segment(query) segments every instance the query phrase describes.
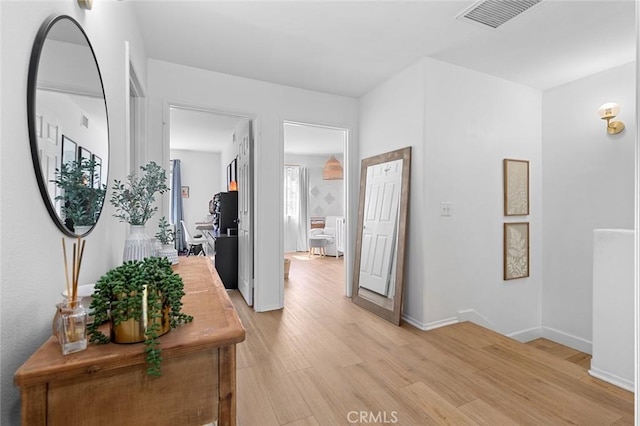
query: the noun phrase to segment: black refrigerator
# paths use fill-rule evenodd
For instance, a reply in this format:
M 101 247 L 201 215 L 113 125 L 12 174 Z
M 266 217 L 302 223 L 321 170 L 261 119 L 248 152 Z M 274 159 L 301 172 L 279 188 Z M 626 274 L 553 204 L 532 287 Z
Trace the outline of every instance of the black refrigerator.
M 232 191 L 230 192 L 222 192 L 215 195 L 213 199 L 214 208 L 213 219 L 215 242 L 215 267 L 226 289 L 238 289 L 238 240 L 237 231 L 238 209 L 238 191 Z

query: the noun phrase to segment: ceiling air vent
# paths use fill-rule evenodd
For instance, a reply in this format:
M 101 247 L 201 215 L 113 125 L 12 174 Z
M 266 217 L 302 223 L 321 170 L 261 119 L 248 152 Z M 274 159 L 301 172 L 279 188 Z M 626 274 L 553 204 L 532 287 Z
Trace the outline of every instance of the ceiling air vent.
M 492 28 L 496 28 L 539 3 L 542 0 L 487 0 L 478 2 L 473 5 L 458 16 L 458 19 L 465 20 L 470 20 L 488 26 Z

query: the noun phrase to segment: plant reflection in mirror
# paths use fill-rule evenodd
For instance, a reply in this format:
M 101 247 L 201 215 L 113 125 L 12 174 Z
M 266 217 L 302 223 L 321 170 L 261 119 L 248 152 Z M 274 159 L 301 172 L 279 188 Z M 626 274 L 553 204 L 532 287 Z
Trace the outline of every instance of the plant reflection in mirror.
M 106 185 L 96 188 L 92 187 L 93 183 L 93 176 L 96 162 L 88 159 L 80 159 L 82 160 L 63 163 L 60 168 L 55 170 L 55 179 L 53 181 L 61 191 L 54 199 L 60 203 L 60 209 L 67 228 L 72 230 L 76 227 L 81 226 L 93 226 L 97 220 L 103 205 L 106 192 Z

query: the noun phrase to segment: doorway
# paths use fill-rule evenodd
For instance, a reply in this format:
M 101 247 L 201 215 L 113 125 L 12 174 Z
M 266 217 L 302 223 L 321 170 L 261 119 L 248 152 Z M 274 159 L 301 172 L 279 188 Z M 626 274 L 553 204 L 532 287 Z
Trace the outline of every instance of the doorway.
M 339 266 L 342 276 L 347 284 L 345 262 L 347 247 L 346 243 L 348 208 L 346 197 L 347 189 L 346 157 L 348 138 L 348 129 L 322 125 L 289 121 L 283 121 L 284 154 L 282 218 L 283 222 L 283 241 L 285 264 L 285 287 L 290 280 L 295 280 L 297 271 L 300 277 L 304 275 L 303 269 L 307 269 L 311 262 L 321 262 L 330 263 L 332 268 Z
M 172 171 L 179 162 L 179 176 L 171 176 L 172 187 L 170 193 L 174 195 L 170 204 L 171 222 L 176 230 L 180 230 L 180 220 L 184 221 L 189 235 L 206 239 L 204 251 L 219 271 L 226 288 L 239 288 L 248 304 L 252 306 L 253 290 L 253 168 L 252 154 L 254 121 L 253 117 L 179 105 L 168 105 L 168 152 Z M 225 224 L 216 221 L 215 205 L 222 205 L 222 199 L 230 206 L 234 204 L 232 215 L 228 212 L 222 215 Z M 225 271 L 221 270 L 216 262 L 217 254 L 220 259 L 225 258 Z M 223 246 L 234 253 L 216 253 Z M 230 244 L 230 239 L 236 239 L 235 244 Z M 233 197 L 236 203 L 229 203 Z M 228 238 L 222 242 L 222 237 Z

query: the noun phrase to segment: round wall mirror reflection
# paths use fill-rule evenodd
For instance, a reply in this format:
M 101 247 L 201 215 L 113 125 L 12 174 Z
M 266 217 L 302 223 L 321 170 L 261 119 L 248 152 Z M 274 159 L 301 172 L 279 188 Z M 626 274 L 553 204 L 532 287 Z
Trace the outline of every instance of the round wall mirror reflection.
M 34 168 L 42 198 L 52 219 L 63 232 L 70 236 L 87 235 L 97 222 L 103 207 L 108 182 L 109 148 L 108 115 L 100 71 L 91 45 L 85 33 L 77 21 L 68 16 L 53 16 L 43 23 L 38 33 L 32 51 L 28 79 L 27 108 L 31 151 Z

